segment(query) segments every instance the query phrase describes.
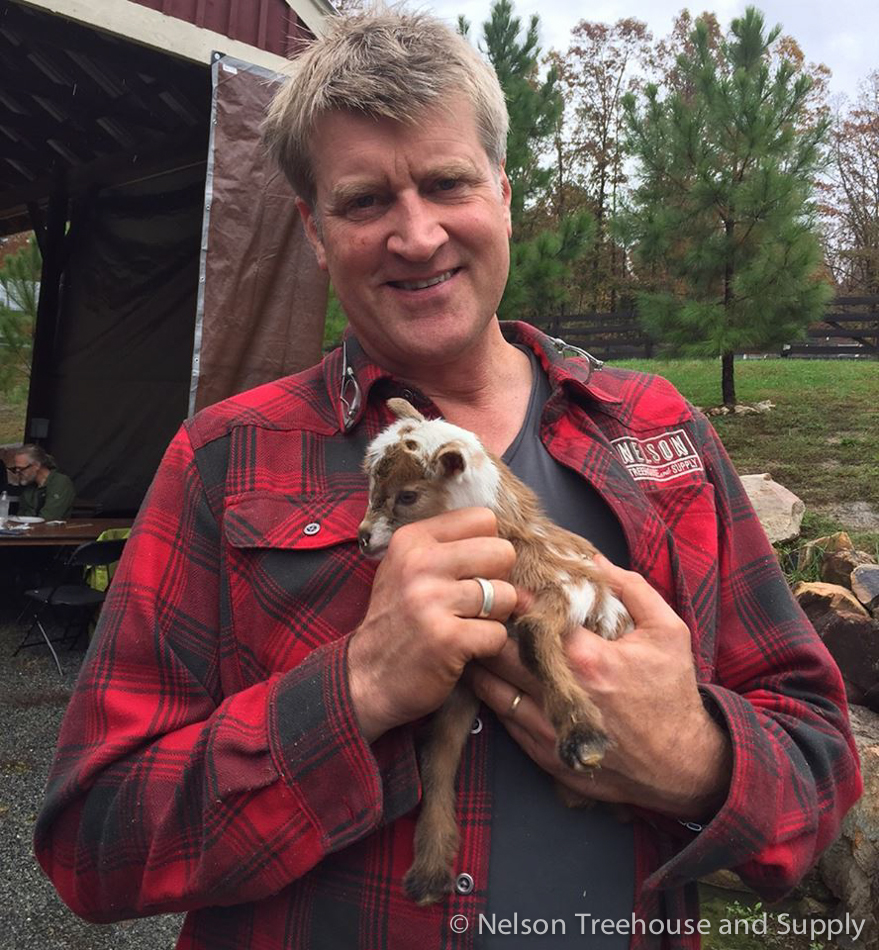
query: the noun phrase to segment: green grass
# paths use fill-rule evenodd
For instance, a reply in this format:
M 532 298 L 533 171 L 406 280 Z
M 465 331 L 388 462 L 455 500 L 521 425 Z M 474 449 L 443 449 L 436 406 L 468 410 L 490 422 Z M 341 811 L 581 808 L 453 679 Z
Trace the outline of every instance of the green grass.
M 776 407 L 763 415 L 718 416 L 711 419 L 741 475 L 767 472 L 805 501 L 807 512 L 803 534 L 810 538 L 844 527 L 866 550 L 879 551 L 879 526 L 858 527 L 858 503 L 869 504 L 879 520 L 879 363 L 872 361 L 773 360 L 736 361 L 735 371 L 738 402 L 751 404 L 769 399 Z M 703 409 L 720 404 L 720 363 L 713 360 L 620 361 L 617 365 L 656 373 L 669 379 L 691 401 Z

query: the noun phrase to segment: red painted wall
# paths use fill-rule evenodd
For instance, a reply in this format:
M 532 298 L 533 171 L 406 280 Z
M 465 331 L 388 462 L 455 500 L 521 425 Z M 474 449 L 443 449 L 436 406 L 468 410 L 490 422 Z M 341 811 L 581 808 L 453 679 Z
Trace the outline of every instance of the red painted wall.
M 297 52 L 303 42 L 311 38 L 312 34 L 284 0 L 133 0 L 144 6 L 168 15 L 282 56 L 289 57 Z

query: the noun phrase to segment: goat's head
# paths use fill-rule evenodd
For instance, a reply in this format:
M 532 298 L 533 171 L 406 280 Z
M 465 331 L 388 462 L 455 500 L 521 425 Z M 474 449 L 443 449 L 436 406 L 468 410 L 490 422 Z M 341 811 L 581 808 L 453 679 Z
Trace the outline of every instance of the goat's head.
M 367 448 L 364 465 L 369 481 L 369 504 L 366 515 L 359 527 L 359 543 L 362 551 L 370 556 L 382 557 L 395 530 L 403 525 L 454 509 L 472 506 L 494 507 L 497 497 L 499 478 L 497 467 L 473 433 L 440 419 L 428 420 L 404 399 L 388 399 L 388 405 L 398 420 L 381 432 Z

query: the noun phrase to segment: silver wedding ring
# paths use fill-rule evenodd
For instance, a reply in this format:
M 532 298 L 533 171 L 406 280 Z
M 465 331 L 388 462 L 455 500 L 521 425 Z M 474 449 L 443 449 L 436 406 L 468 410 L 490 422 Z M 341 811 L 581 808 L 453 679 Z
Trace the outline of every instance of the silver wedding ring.
M 480 612 L 478 614 L 478 618 L 483 619 L 489 616 L 493 607 L 494 599 L 494 588 L 490 581 L 480 577 L 473 578 L 479 585 L 482 592 L 483 600 Z
M 514 715 L 523 697 L 523 693 L 521 691 L 517 692 L 512 701 L 509 708 L 508 713 L 510 716 Z

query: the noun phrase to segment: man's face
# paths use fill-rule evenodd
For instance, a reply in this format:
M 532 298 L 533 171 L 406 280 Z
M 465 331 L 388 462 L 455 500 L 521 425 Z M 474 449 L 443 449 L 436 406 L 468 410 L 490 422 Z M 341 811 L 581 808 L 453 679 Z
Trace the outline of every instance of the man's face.
M 443 365 L 466 353 L 493 318 L 507 280 L 509 267 L 510 191 L 504 169 L 492 166 L 478 138 L 471 105 L 463 98 L 452 97 L 446 109 L 425 110 L 412 125 L 341 112 L 328 115 L 318 121 L 311 147 L 316 183 L 315 208 L 297 202 L 321 267 L 327 270 L 348 319 L 368 353 L 388 369 L 410 376 L 426 365 Z
M 26 454 L 15 454 L 13 467 L 19 471 L 13 473 L 17 477 L 19 485 L 28 485 L 34 482 L 39 469 L 39 465 L 31 460 Z

